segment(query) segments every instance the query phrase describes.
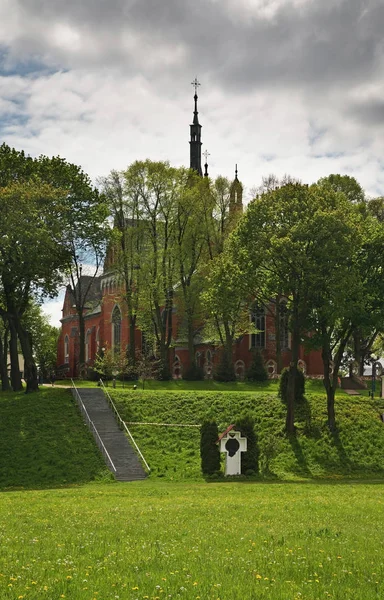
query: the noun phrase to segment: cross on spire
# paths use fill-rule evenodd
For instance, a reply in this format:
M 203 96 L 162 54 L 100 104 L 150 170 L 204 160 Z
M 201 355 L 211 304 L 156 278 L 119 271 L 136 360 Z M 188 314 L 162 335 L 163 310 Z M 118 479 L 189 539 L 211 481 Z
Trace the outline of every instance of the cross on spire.
M 210 156 L 210 153 L 206 150 L 203 152 L 203 156 L 205 157 L 206 163 L 208 159 L 208 156 Z
M 195 95 L 197 95 L 198 86 L 202 85 L 198 81 L 197 77 L 195 77 L 194 81 L 190 83 L 195 87 Z

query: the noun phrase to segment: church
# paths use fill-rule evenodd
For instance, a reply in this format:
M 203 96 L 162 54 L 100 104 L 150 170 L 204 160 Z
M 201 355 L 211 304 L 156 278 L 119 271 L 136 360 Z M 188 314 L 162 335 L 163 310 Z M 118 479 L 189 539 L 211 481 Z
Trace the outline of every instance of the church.
M 128 347 L 130 333 L 125 309 L 110 259 L 107 257 L 102 275 L 98 277 L 81 276 L 80 286 L 83 290 L 87 289 L 87 307 L 85 311 L 85 364 L 79 365 L 79 319 L 75 309 L 74 292 L 71 286 L 67 286 L 62 310 L 61 329 L 58 344 L 57 367 L 58 376 L 69 377 L 86 376 L 93 367 L 96 355 L 104 348 L 118 348 L 122 350 Z M 291 357 L 287 306 L 283 297 L 279 302 L 277 312 L 275 303 L 271 303 L 267 306 L 255 306 L 250 312 L 249 318 L 254 327 L 254 333 L 243 335 L 235 341 L 232 353 L 233 366 L 237 377 L 243 379 L 252 360 L 255 350 L 260 351 L 269 377 L 277 377 L 281 368 L 289 365 Z M 190 129 L 190 167 L 202 177 L 208 177 L 208 152 L 203 153 L 205 157 L 204 174 L 202 169 L 201 132 L 197 105 L 198 99 L 198 82 L 196 78 L 192 83 L 195 87 L 193 119 Z M 190 359 L 187 342 L 180 337 L 177 308 L 174 315 L 173 337 L 170 355 L 170 373 L 173 378 L 182 378 L 190 365 Z M 200 334 L 201 324 L 196 324 L 196 331 L 194 348 L 196 365 L 202 368 L 205 378 L 212 378 L 214 371 L 220 360 L 221 349 L 213 344 L 203 340 Z M 320 351 L 305 352 L 303 346 L 300 350 L 299 366 L 307 376 L 322 376 L 323 368 Z M 236 164 L 235 177 L 230 187 L 229 216 L 238 217 L 243 211 L 243 186 L 239 180 Z M 134 333 L 135 348 L 140 352 L 147 351 L 147 343 L 144 334 L 137 327 Z M 277 345 L 276 335 L 279 336 Z

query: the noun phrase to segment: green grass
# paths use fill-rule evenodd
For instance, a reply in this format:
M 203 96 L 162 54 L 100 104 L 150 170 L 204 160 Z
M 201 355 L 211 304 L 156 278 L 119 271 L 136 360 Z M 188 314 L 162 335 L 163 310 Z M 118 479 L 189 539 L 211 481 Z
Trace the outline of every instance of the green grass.
M 260 484 L 242 483 L 213 484 L 197 483 L 179 484 L 145 481 L 132 484 L 96 485 L 70 489 L 2 493 L 0 497 L 0 596 L 2 600 L 29 599 L 108 600 L 154 600 L 184 598 L 188 600 L 381 600 L 384 596 L 384 569 L 382 557 L 384 549 L 383 484 Z
M 243 382 L 239 381 L 224 383 L 211 380 L 197 381 L 172 380 L 167 381 L 148 380 L 144 382 L 140 381 L 136 382 L 132 381 L 116 381 L 116 389 L 132 389 L 135 384 L 137 388 L 152 391 L 202 391 L 245 392 L 266 392 L 277 393 L 278 389 L 278 380 L 269 380 L 265 382 Z M 306 394 L 321 394 L 325 393 L 324 386 L 322 380 L 314 379 L 306 379 Z M 76 387 L 97 387 L 97 382 L 85 380 L 75 380 Z M 67 379 L 55 381 L 55 385 L 60 385 L 71 386 L 71 381 Z M 337 389 L 337 395 L 346 395 L 343 390 Z M 112 382 L 110 381 L 105 383 L 109 389 L 112 389 Z
M 84 483 L 110 477 L 91 435 L 86 427 L 68 389 L 42 388 L 38 393 L 27 395 L 23 393 L 0 393 L 0 488 L 9 487 L 31 488 Z
M 245 412 L 251 413 L 255 418 L 260 452 L 260 468 L 262 478 L 303 479 L 331 477 L 384 477 L 384 426 L 379 417 L 384 410 L 384 401 L 360 397 L 338 396 L 336 404 L 338 432 L 330 435 L 326 422 L 326 402 L 325 395 L 307 394 L 307 400 L 296 409 L 296 436 L 288 436 L 284 433 L 285 407 L 277 397 L 276 391 L 248 393 L 147 391 L 109 390 L 123 419 L 127 422 L 200 424 L 209 413 L 218 421 L 219 429 L 223 430 Z M 151 477 L 158 477 L 174 480 L 201 478 L 199 450 L 200 437 L 198 428 L 183 428 L 148 425 L 128 425 L 152 470 Z

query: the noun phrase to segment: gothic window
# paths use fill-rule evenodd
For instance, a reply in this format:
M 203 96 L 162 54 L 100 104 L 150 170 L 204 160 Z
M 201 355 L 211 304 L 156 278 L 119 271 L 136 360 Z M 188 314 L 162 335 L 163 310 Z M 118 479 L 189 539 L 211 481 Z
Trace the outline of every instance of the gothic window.
M 67 334 L 64 339 L 64 363 L 69 363 L 69 339 Z
M 265 348 L 265 328 L 266 324 L 265 313 L 265 307 L 255 304 L 251 312 L 251 321 L 257 331 L 256 333 L 251 333 L 251 348 Z
M 115 353 L 120 353 L 121 349 L 121 325 L 122 319 L 120 310 L 118 306 L 116 305 L 113 310 L 112 315 L 112 348 Z
M 289 348 L 289 327 L 288 329 L 289 319 L 288 310 L 286 301 L 281 301 L 279 307 L 279 312 L 280 334 L 280 344 L 282 350 Z
M 96 353 L 98 353 L 100 348 L 100 326 L 97 330 L 96 335 Z
M 197 351 L 195 354 L 195 359 L 196 365 L 197 367 L 201 367 L 201 353 Z
M 91 335 L 91 331 L 89 329 L 86 333 L 85 340 L 85 362 L 88 362 L 90 359 L 91 358 L 90 353 Z

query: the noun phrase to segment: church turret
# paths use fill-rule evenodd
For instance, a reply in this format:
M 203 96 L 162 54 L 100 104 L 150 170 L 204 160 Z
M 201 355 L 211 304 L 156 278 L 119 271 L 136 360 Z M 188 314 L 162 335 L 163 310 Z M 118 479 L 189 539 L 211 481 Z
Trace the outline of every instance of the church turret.
M 243 193 L 243 187 L 241 183 L 238 178 L 237 164 L 236 163 L 235 172 L 235 178 L 231 185 L 230 191 L 229 214 L 239 213 L 240 215 L 243 211 L 242 197 Z
M 198 87 L 200 84 L 196 77 L 192 84 L 195 88 L 194 103 L 195 101 L 193 122 L 190 126 L 190 168 L 195 170 L 202 177 L 201 158 L 201 148 L 202 144 L 201 139 L 201 126 L 198 119 L 197 102 L 198 98 L 197 91 Z

